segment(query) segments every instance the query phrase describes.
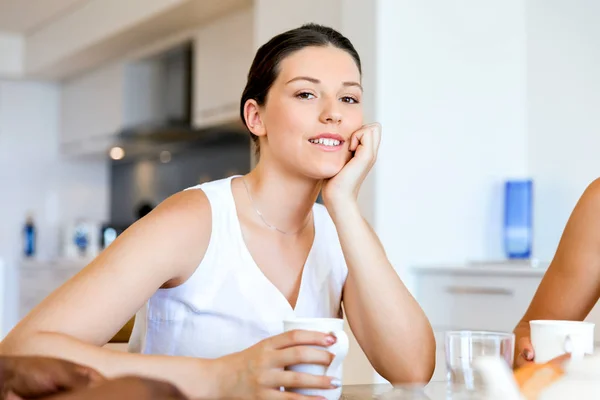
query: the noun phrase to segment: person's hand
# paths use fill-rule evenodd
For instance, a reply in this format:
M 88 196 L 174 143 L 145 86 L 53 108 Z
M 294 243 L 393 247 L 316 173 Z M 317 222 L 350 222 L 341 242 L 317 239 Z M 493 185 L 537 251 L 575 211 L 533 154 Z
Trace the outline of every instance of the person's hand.
M 332 389 L 340 387 L 341 383 L 336 379 L 331 377 L 314 375 L 285 370 L 286 367 L 301 364 L 317 364 L 328 366 L 333 359 L 333 355 L 325 350 L 315 348 L 310 346 L 330 347 L 337 339 L 331 335 L 318 332 L 294 330 L 266 339 L 243 351 L 220 358 L 220 397 L 240 399 L 306 399 L 310 397 L 288 392 L 279 391 L 281 387 L 290 388 Z
M 529 324 L 521 322 L 514 331 L 516 339 L 515 354 L 515 361 L 514 359 L 515 368 L 517 368 L 533 363 L 535 355 L 533 347 L 531 342 Z
M 18 357 L 3 357 L 0 361 L 2 365 L 2 397 L 17 399 L 37 398 L 61 392 L 84 388 L 101 382 L 105 379 L 93 369 L 67 361 L 53 358 L 28 356 L 20 356 Z
M 322 191 L 323 200 L 328 209 L 335 206 L 337 203 L 356 202 L 361 185 L 376 161 L 381 138 L 381 125 L 378 123 L 366 124 L 351 135 L 349 149 L 354 155 L 349 161 L 336 175 L 325 182 Z
M 532 344 L 531 345 L 531 340 L 529 336 L 525 336 L 518 339 L 517 344 L 517 357 L 515 360 L 515 366 L 518 367 L 525 365 L 530 364 L 534 362 L 535 355 Z
M 186 400 L 186 397 L 172 384 L 165 382 L 147 379 L 139 377 L 124 377 L 118 379 L 106 381 L 96 386 L 57 395 L 46 398 L 44 400 L 126 400 L 132 399 L 139 400 Z

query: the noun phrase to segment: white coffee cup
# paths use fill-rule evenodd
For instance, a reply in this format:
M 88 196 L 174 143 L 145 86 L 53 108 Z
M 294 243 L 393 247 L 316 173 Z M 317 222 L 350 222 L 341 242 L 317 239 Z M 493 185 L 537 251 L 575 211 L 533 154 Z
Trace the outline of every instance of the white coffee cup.
M 335 343 L 328 347 L 314 347 L 326 350 L 334 355 L 334 358 L 329 366 L 325 366 L 316 364 L 302 364 L 291 366 L 285 369 L 293 371 L 315 375 L 333 377 L 337 378 L 341 383 L 343 372 L 343 362 L 348 353 L 349 345 L 348 337 L 344 330 L 344 320 L 336 318 L 298 318 L 283 321 L 284 331 L 299 330 L 306 330 L 333 334 L 337 339 Z M 291 388 L 286 390 L 306 395 L 315 396 L 321 396 L 329 400 L 336 400 L 340 398 L 342 389 L 340 388 L 327 390 L 319 389 L 299 389 Z
M 535 355 L 535 363 L 544 363 L 564 354 L 571 353 L 571 360 L 578 360 L 583 358 L 585 354 L 593 354 L 594 348 L 594 324 L 589 322 L 573 321 L 543 320 L 530 321 L 530 337 Z

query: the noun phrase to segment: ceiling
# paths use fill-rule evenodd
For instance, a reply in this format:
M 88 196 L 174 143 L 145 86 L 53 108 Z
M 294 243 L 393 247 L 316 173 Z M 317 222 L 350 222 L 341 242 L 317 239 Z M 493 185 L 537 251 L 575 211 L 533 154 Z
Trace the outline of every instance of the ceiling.
M 22 34 L 26 34 L 37 29 L 45 24 L 70 12 L 89 0 L 0 0 L 0 31 Z
M 236 9 L 251 5 L 253 0 L 157 0 L 153 1 L 162 11 L 148 17 L 144 12 L 131 7 L 120 25 L 108 24 L 102 21 L 112 18 L 110 14 L 96 16 L 94 10 L 102 5 L 106 0 L 0 0 L 0 38 L 4 32 L 23 36 L 26 42 L 24 57 L 25 63 L 20 74 L 43 79 L 64 79 L 118 58 L 131 57 L 141 50 L 150 50 L 158 45 L 172 44 L 173 40 L 191 40 L 197 27 Z M 121 4 L 136 4 L 138 7 L 147 0 L 114 0 L 110 2 L 113 9 Z M 88 31 L 86 24 L 75 23 L 77 18 L 92 25 Z M 77 38 L 73 40 L 69 36 L 73 30 L 77 30 Z

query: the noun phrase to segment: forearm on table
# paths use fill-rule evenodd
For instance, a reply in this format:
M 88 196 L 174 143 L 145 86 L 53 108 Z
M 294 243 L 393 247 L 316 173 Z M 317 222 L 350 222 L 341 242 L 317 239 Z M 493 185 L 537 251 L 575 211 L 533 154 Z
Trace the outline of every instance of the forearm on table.
M 429 381 L 435 367 L 435 341 L 429 321 L 390 263 L 376 234 L 357 209 L 347 208 L 343 215 L 337 214 L 334 218 L 349 272 L 344 291 L 344 307 L 351 327 L 365 353 L 379 374 L 395 383 Z
M 194 398 L 213 398 L 218 397 L 218 384 L 216 364 L 213 360 L 155 355 L 136 354 L 113 350 L 92 345 L 60 333 L 40 332 L 32 335 L 27 339 L 22 339 L 17 343 L 2 343 L 0 350 L 1 355 L 29 355 L 53 357 L 64 359 L 93 368 L 108 378 L 114 378 L 122 376 L 133 375 L 171 382 L 187 395 Z

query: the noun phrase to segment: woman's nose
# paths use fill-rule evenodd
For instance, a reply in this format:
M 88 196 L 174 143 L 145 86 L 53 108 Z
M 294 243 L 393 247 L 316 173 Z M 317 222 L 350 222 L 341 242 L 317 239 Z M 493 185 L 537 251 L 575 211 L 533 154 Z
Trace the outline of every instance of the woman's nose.
M 337 124 L 341 122 L 342 118 L 342 115 L 338 108 L 338 104 L 328 104 L 324 109 L 322 113 L 322 121 L 326 123 L 333 123 Z

